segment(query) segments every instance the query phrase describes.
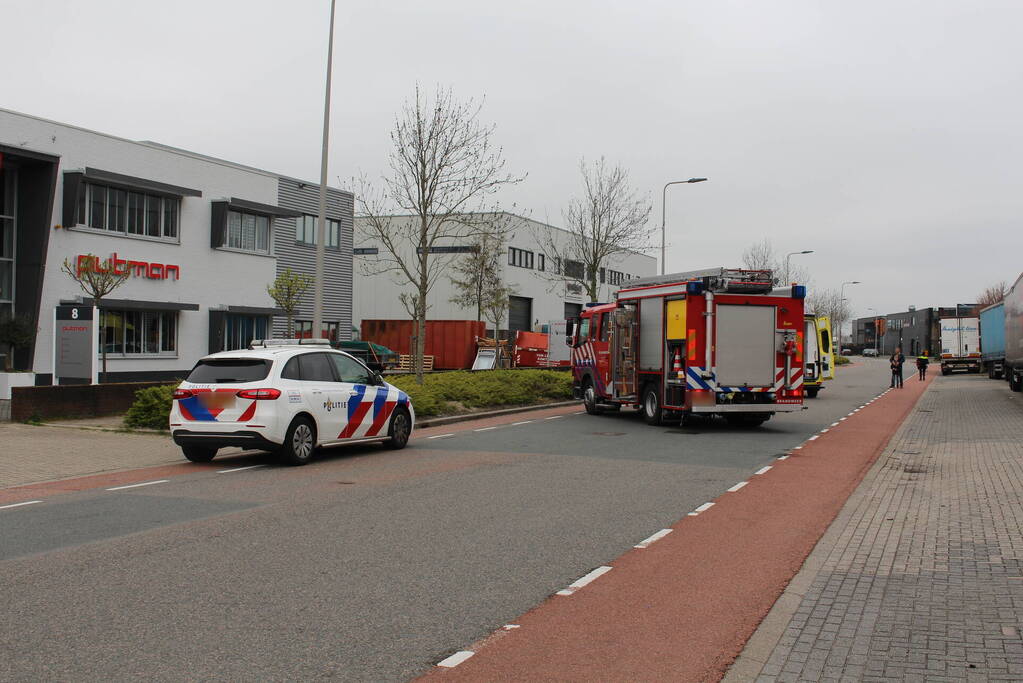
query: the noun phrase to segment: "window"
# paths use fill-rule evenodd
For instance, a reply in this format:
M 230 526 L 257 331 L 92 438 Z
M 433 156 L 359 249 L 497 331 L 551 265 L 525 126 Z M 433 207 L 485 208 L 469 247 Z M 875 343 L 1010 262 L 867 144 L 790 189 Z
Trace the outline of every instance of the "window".
M 247 359 L 237 358 L 225 360 L 200 360 L 188 376 L 186 381 L 193 383 L 239 383 L 259 381 L 268 376 L 272 361 L 260 359 Z
M 300 370 L 301 380 L 305 381 L 326 382 L 333 382 L 337 381 L 334 375 L 331 364 L 326 353 L 309 353 L 299 356 Z
M 305 215 L 296 218 L 296 242 L 315 246 L 318 229 L 318 218 L 313 216 Z M 325 227 L 326 240 L 325 244 L 326 248 L 340 249 L 341 225 L 339 220 L 327 219 Z
M 542 272 L 545 271 L 546 267 L 545 259 L 545 255 L 541 254 L 537 254 L 537 270 Z
M 239 250 L 264 253 L 269 253 L 270 218 L 265 215 L 246 213 L 230 210 L 227 216 L 227 224 L 224 236 L 223 242 L 220 246 Z
M 588 339 L 590 332 L 591 318 L 583 318 L 581 322 L 580 329 L 578 336 L 579 340 L 584 340 Z
M 146 355 L 176 355 L 177 311 L 147 311 L 102 309 L 100 313 L 100 328 L 101 332 L 100 353 L 105 349 L 108 356 L 113 355 L 129 356 Z
M 328 354 L 334 366 L 339 381 L 356 384 L 370 384 L 370 380 L 371 374 L 366 367 L 356 360 L 344 355 L 343 354 Z
M 179 198 L 136 192 L 90 183 L 83 183 L 79 188 L 79 209 L 77 222 L 88 227 L 127 235 L 176 240 L 178 235 Z
M 246 349 L 253 339 L 264 339 L 268 336 L 267 332 L 269 328 L 268 316 L 237 314 L 226 314 L 224 324 L 223 346 L 222 350 L 229 350 Z
M 508 249 L 509 265 L 531 269 L 534 267 L 534 252 L 511 247 Z
M 296 320 L 294 329 L 296 338 L 312 338 L 312 321 L 308 320 Z M 321 338 L 333 340 L 337 340 L 339 332 L 340 326 L 339 322 L 328 322 L 324 321 L 322 324 L 322 331 Z
M 603 284 L 604 283 L 606 283 L 606 279 L 607 271 L 605 268 L 600 268 L 599 271 L 599 282 Z
M 582 262 L 566 259 L 564 263 L 564 274 L 568 277 L 582 280 L 584 276 L 584 266 Z
M 626 277 L 624 273 L 617 271 L 613 270 L 609 270 L 607 279 L 609 284 L 617 286 L 622 284 Z

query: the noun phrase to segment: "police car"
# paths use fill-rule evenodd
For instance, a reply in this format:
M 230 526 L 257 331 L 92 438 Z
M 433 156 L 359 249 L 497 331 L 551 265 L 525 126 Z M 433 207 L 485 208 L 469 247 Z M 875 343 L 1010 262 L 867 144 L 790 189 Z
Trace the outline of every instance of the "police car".
M 389 447 L 399 449 L 407 445 L 416 417 L 409 397 L 351 355 L 331 349 L 328 340 L 254 340 L 249 349 L 216 353 L 202 358 L 174 393 L 169 423 L 174 442 L 181 447 L 185 457 L 194 462 L 210 462 L 219 448 L 233 446 L 278 452 L 286 461 L 299 466 L 308 463 L 318 446 L 352 441 L 381 440 Z

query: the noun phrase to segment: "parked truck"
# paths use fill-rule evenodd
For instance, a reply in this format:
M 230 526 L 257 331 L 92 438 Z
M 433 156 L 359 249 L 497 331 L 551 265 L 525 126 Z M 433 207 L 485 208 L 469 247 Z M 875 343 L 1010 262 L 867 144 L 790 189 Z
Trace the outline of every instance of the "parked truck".
M 979 314 L 981 342 L 981 362 L 990 379 L 1000 379 L 1004 376 L 1005 353 L 1005 319 L 1004 302 L 1000 302 L 982 309 Z
M 942 374 L 947 375 L 956 370 L 965 370 L 969 372 L 981 372 L 980 324 L 978 317 L 956 317 L 944 318 L 940 319 L 940 333 L 941 348 L 940 361 Z
M 804 394 L 810 398 L 816 398 L 825 381 L 834 379 L 835 366 L 834 357 L 834 349 L 832 343 L 830 318 L 825 316 L 804 315 L 803 350 L 804 372 L 803 378 Z
M 1023 275 L 1021 275 L 1011 287 L 1004 300 L 1004 309 L 1005 323 L 1004 327 L 1005 367 L 1005 373 L 1011 389 L 1017 392 L 1023 390 Z
M 629 286 L 618 291 L 615 302 L 589 305 L 571 328 L 569 343 L 572 348 L 573 390 L 590 414 L 628 406 L 641 409 L 647 422 L 653 424 L 691 414 L 720 415 L 733 424 L 750 427 L 760 425 L 776 413 L 802 410 L 803 344 L 805 287 L 798 285 L 773 290 L 771 271 L 716 268 L 629 281 Z

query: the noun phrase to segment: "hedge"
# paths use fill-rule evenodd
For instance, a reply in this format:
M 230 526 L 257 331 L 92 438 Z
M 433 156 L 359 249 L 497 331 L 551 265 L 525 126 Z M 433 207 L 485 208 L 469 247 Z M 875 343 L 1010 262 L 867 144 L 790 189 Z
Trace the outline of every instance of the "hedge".
M 125 416 L 124 423 L 126 427 L 165 430 L 169 428 L 169 418 L 172 402 L 172 395 L 177 385 L 166 385 L 145 388 L 135 392 L 135 399 Z

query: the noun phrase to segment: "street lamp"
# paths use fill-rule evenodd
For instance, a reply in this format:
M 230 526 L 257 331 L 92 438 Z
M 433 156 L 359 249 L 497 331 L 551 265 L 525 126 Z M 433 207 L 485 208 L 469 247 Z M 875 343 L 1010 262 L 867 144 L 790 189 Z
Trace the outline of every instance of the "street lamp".
M 814 253 L 814 250 L 804 250 L 802 251 L 792 252 L 786 255 L 785 262 L 785 282 L 782 284 L 791 284 L 790 279 L 789 259 L 791 255 L 798 255 Z
M 325 240 L 326 234 L 326 187 L 327 181 L 330 108 L 335 7 L 336 0 L 331 0 L 330 5 L 329 35 L 326 70 L 323 125 L 321 153 L 321 170 L 318 203 L 318 213 L 314 276 L 314 296 L 311 338 L 318 339 L 322 334 Z
M 875 352 L 878 352 L 879 348 L 878 346 L 879 336 L 879 315 L 877 309 L 871 307 L 867 307 L 867 311 L 873 311 L 875 314 L 874 320 L 875 342 Z
M 842 338 L 842 327 L 844 324 L 845 306 L 844 287 L 847 285 L 861 284 L 861 281 L 847 281 L 842 283 L 840 288 L 841 294 L 839 311 L 840 317 L 838 328 L 839 346 L 841 350 Z
M 695 177 L 684 181 L 672 181 L 665 184 L 662 193 L 662 234 L 661 257 L 661 275 L 665 275 L 665 233 L 666 211 L 666 193 L 667 189 L 670 185 L 683 184 L 689 184 L 707 181 L 707 178 Z

